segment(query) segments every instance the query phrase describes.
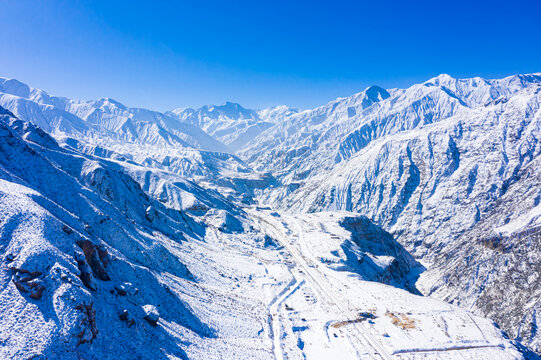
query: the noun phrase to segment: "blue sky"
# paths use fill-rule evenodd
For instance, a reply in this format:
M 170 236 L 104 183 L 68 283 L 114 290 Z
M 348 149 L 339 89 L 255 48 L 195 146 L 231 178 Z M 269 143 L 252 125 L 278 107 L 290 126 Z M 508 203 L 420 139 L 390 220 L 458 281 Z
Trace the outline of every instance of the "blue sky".
M 285 104 L 303 109 L 323 104 L 337 97 L 350 95 L 374 84 L 386 87 L 405 87 L 441 73 L 459 77 L 500 77 L 513 74 L 541 71 L 541 0 L 488 1 L 280 1 L 140 1 L 0 0 L 0 76 L 15 78 L 56 95 L 80 99 L 112 97 L 128 105 L 163 110 L 181 106 L 198 106 L 210 103 L 219 104 L 229 100 L 254 108 Z

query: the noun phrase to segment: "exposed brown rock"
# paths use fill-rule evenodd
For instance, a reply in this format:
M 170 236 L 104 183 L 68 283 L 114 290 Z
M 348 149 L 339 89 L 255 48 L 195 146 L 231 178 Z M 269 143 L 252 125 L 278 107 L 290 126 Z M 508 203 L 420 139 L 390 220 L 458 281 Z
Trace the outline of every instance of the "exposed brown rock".
M 158 326 L 159 314 L 155 306 L 153 305 L 146 305 L 142 307 L 143 310 L 146 315 L 144 318 L 149 324 L 153 326 Z
M 119 315 L 119 319 L 123 321 L 128 321 L 128 312 L 127 310 L 123 310 Z
M 107 251 L 104 246 L 101 245 L 95 246 L 98 253 L 99 258 L 104 267 L 107 267 L 109 263 L 109 255 Z
M 110 278 L 106 271 L 104 267 L 105 265 L 102 261 L 103 258 L 107 263 L 107 251 L 104 249 L 100 249 L 100 247 L 95 245 L 89 240 L 82 240 L 77 242 L 83 251 L 86 261 L 89 265 L 92 271 L 97 278 L 104 281 L 109 281 Z
M 14 276 L 12 280 L 14 284 L 18 290 L 24 293 L 30 293 L 29 297 L 37 300 L 41 299 L 43 293 L 45 289 L 45 287 L 42 280 L 37 278 L 43 274 L 37 270 L 32 272 L 25 269 L 13 267 L 9 268 L 14 272 Z
M 96 315 L 96 311 L 93 307 L 93 303 L 88 304 L 80 304 L 74 308 L 83 312 L 83 317 L 81 321 L 82 330 L 76 335 L 79 339 L 77 345 L 78 346 L 85 343 L 91 343 L 97 336 L 98 332 L 95 315 Z
M 45 287 L 40 279 L 36 279 L 31 282 L 28 283 L 31 289 L 31 292 L 29 296 L 30 297 L 36 300 L 40 300 L 45 289 Z
M 94 282 L 93 276 L 92 274 L 92 270 L 84 258 L 80 258 L 78 259 L 77 260 L 77 264 L 80 271 L 80 278 L 83 283 L 84 286 L 91 290 L 95 291 L 97 288 Z
M 128 327 L 130 327 L 135 324 L 135 320 L 132 318 L 130 316 L 127 310 L 123 310 L 123 311 L 119 313 L 119 319 L 123 321 L 127 322 Z
M 115 286 L 115 289 L 118 295 L 122 296 L 126 296 L 127 294 L 127 292 L 124 286 L 122 285 L 117 285 L 119 286 Z
M 62 230 L 69 235 L 70 234 L 72 234 L 74 232 L 73 229 L 66 225 L 63 225 Z
M 17 282 L 14 278 L 13 280 L 14 284 L 17 288 L 20 291 L 24 292 L 28 292 L 28 291 L 23 285 L 23 284 L 18 281 Z

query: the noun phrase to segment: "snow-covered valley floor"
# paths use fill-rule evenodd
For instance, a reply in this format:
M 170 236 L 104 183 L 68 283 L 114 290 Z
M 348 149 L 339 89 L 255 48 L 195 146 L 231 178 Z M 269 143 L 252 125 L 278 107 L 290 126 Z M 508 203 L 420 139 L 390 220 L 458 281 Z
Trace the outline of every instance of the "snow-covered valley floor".
M 292 280 L 270 302 L 269 330 L 273 339 L 273 351 L 277 359 L 328 359 L 332 358 L 347 359 L 371 358 L 376 359 L 459 358 L 474 359 L 515 358 L 520 357 L 490 321 L 472 315 L 453 306 L 412 294 L 404 290 L 374 282 L 364 281 L 345 264 L 343 268 L 335 270 L 327 266 L 333 259 L 340 262 L 339 256 L 333 255 L 340 251 L 340 241 L 348 237 L 348 233 L 339 224 L 340 219 L 355 214 L 338 212 L 313 214 L 300 217 L 270 211 L 252 211 L 251 215 L 258 220 L 260 228 L 279 243 L 281 264 L 288 266 L 288 272 L 279 271 Z M 269 269 L 269 274 L 276 274 L 276 267 Z

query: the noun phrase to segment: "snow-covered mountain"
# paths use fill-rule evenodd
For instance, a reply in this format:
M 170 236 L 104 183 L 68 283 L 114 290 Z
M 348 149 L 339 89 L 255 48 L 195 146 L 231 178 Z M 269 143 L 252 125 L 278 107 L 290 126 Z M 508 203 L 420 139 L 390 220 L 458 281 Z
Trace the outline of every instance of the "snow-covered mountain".
M 285 106 L 279 106 L 258 111 L 246 109 L 236 103 L 227 102 L 223 105 L 219 106 L 212 105 L 210 106 L 204 106 L 198 109 L 184 108 L 178 108 L 166 113 L 177 118 L 180 122 L 191 124 L 199 127 L 228 146 L 231 150 L 236 151 L 240 149 L 265 130 L 273 126 L 275 122 L 283 118 L 291 115 L 297 113 L 297 109 L 292 109 Z
M 129 108 L 112 99 L 104 98 L 93 101 L 77 101 L 48 95 L 44 91 L 32 88 L 16 80 L 0 78 L 0 105 L 13 112 L 16 116 L 27 119 L 49 133 L 58 135 L 63 134 L 68 134 L 73 137 L 98 140 L 109 139 L 124 142 L 161 146 L 190 147 L 205 150 L 227 152 L 227 147 L 204 132 L 199 127 L 180 122 L 164 114 L 144 109 Z
M 105 98 L 94 101 L 81 101 L 51 96 L 40 90 L 34 89 L 13 79 L 0 79 L 0 104 L 21 119 L 26 119 L 44 130 L 63 143 L 85 153 L 126 162 L 130 162 L 163 170 L 218 187 L 225 187 L 224 191 L 232 192 L 239 197 L 246 187 L 244 183 L 249 180 L 258 187 L 268 183 L 270 177 L 257 175 L 237 157 L 231 154 L 227 146 L 210 136 L 198 127 L 161 113 L 145 109 L 129 108 L 111 99 Z M 169 192 L 177 193 L 176 186 L 169 183 L 162 177 L 154 189 L 168 204 L 181 208 L 178 196 Z M 244 201 L 252 202 L 249 190 Z
M 514 76 L 497 80 L 455 79 L 445 74 L 406 89 L 385 90 L 372 87 L 352 97 L 336 100 L 325 106 L 287 118 L 252 141 L 240 154 L 255 168 L 271 170 L 282 184 L 266 193 L 260 200 L 294 212 L 312 212 L 324 210 L 349 210 L 364 214 L 396 236 L 397 240 L 417 257 L 429 265 L 418 284 L 424 293 L 463 305 L 498 321 L 510 334 L 540 351 L 541 336 L 537 331 L 541 307 L 539 269 L 540 224 L 541 162 L 541 74 Z
M 540 204 L 541 75 L 533 73 L 496 80 L 455 79 L 445 74 L 407 89 L 383 89 L 376 86 L 318 108 L 301 112 L 285 107 L 249 111 L 234 103 L 162 113 L 127 107 L 111 99 L 80 101 L 54 97 L 14 80 L 0 80 L 0 318 L 0 358 L 149 358 L 240 359 L 247 358 L 503 359 L 535 358 L 540 345 L 539 322 Z M 491 320 L 495 320 L 514 340 L 510 340 Z

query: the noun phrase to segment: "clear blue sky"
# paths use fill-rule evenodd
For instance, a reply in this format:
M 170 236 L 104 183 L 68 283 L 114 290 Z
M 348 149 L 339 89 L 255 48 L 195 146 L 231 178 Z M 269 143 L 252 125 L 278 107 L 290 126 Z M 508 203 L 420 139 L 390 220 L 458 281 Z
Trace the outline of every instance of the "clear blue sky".
M 53 94 L 80 99 L 112 97 L 128 105 L 163 110 L 181 106 L 197 106 L 209 103 L 219 104 L 228 99 L 253 108 L 282 104 L 303 108 L 321 105 L 339 96 L 348 96 L 373 84 L 385 87 L 404 87 L 442 73 L 460 77 L 476 76 L 499 77 L 513 74 L 541 71 L 541 0 L 484 1 L 341 1 L 283 1 L 279 0 L 223 1 L 150 1 L 0 0 L 0 76 L 15 78 Z

